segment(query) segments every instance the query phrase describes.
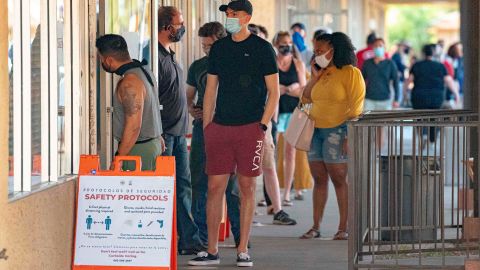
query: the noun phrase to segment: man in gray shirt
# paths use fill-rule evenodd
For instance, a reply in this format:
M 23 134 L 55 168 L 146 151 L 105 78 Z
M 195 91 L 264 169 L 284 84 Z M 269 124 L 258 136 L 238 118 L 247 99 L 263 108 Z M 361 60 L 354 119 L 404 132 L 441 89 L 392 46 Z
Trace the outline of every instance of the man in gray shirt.
M 162 128 L 161 118 L 159 110 L 160 106 L 156 96 L 158 92 L 154 77 L 150 70 L 143 67 L 145 64 L 130 58 L 127 45 L 125 40 L 122 36 L 111 34 L 97 38 L 96 45 L 99 57 L 103 68 L 106 72 L 115 73 L 123 78 L 118 83 L 113 98 L 113 134 L 118 143 L 118 149 L 115 155 L 127 156 L 128 155 L 141 157 L 142 165 L 142 170 L 151 170 L 155 169 L 156 158 L 161 155 L 163 148 L 163 139 L 161 138 Z M 133 169 L 135 165 L 127 162 L 123 165 L 123 169 Z M 113 169 L 115 164 L 113 162 L 111 168 Z
M 373 49 L 375 54 L 374 58 L 366 60 L 362 68 L 362 74 L 366 83 L 366 89 L 365 110 L 391 110 L 394 106 L 396 109 L 399 105 L 399 86 L 398 82 L 399 78 L 397 68 L 395 64 L 392 60 L 385 58 L 385 44 L 383 39 L 377 38 L 373 44 Z M 394 98 L 392 103 L 391 96 L 391 91 L 390 89 L 391 83 L 394 89 Z
M 158 76 L 159 82 L 159 99 L 160 103 L 163 107 L 162 114 L 162 122 L 164 131 L 163 135 L 166 143 L 166 150 L 162 155 L 169 156 L 175 156 L 176 164 L 177 225 L 179 237 L 178 249 L 181 255 L 188 255 L 195 254 L 204 249 L 204 244 L 200 241 L 198 228 L 193 219 L 191 213 L 192 195 L 191 176 L 189 166 L 187 144 L 185 136 L 187 131 L 188 119 L 188 112 L 185 88 L 184 83 L 183 70 L 176 61 L 175 54 L 170 47 L 174 42 L 179 42 L 185 32 L 185 28 L 182 14 L 177 8 L 170 6 L 161 6 L 158 11 L 159 72 Z

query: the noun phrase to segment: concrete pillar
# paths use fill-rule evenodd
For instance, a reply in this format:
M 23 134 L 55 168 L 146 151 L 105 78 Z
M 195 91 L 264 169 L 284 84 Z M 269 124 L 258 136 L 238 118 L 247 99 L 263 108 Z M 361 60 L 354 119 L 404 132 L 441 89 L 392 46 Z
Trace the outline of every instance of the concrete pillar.
M 270 40 L 274 35 L 277 30 L 276 27 L 276 19 L 277 15 L 276 0 L 251 0 L 253 7 L 253 16 L 251 21 L 252 23 L 262 25 L 268 29 L 269 35 Z
M 480 66 L 480 9 L 480 2 L 476 0 L 465 0 L 460 1 L 461 17 L 461 38 L 464 43 L 464 63 L 465 69 L 464 100 L 465 108 L 473 110 L 479 113 L 480 101 L 479 97 L 480 75 L 480 71 L 478 67 Z M 470 157 L 476 157 L 477 161 L 474 165 L 474 173 L 477 186 L 474 186 L 474 209 L 475 217 L 480 217 L 479 196 L 480 198 L 478 182 L 480 184 L 480 178 L 478 164 L 480 150 L 479 140 L 480 142 L 480 125 L 476 130 L 472 130 L 471 134 L 470 151 Z

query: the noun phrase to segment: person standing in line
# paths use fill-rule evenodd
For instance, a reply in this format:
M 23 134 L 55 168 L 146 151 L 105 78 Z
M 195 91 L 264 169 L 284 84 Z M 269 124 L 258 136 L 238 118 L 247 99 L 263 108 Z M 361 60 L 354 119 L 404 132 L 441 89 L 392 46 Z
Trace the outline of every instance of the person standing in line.
M 367 47 L 357 52 L 356 56 L 357 60 L 357 68 L 361 70 L 362 70 L 364 62 L 369 59 L 373 58 L 375 55 L 373 49 L 373 44 L 377 38 L 377 37 L 374 31 L 367 36 L 366 44 L 367 42 Z
M 208 236 L 206 218 L 206 206 L 208 186 L 208 177 L 205 172 L 205 165 L 206 161 L 203 128 L 203 100 L 207 79 L 208 56 L 211 48 L 214 42 L 226 36 L 226 32 L 222 24 L 218 22 L 209 22 L 200 27 L 198 34 L 200 38 L 202 49 L 205 54 L 203 58 L 197 60 L 192 63 L 188 71 L 187 82 L 187 101 L 190 115 L 193 117 L 193 125 L 190 156 L 190 166 L 192 177 L 192 212 L 195 222 L 199 229 L 199 234 L 203 243 L 208 243 Z M 235 175 L 232 175 L 227 186 L 226 195 L 228 216 L 230 221 L 232 233 L 237 247 L 240 240 L 240 216 L 239 199 L 237 181 Z M 196 104 L 193 100 L 197 97 Z
M 262 165 L 264 186 L 263 184 L 263 191 L 265 199 L 259 202 L 257 206 L 267 206 L 267 214 L 273 215 L 273 224 L 280 225 L 295 225 L 297 224 L 296 220 L 292 219 L 287 212 L 282 209 L 279 181 L 276 168 L 275 152 L 276 150 L 276 142 L 275 138 L 277 129 L 276 119 L 278 119 L 278 111 L 277 111 L 270 122 L 265 136 L 264 145 L 263 161 Z M 249 30 L 263 39 L 268 40 L 268 33 L 264 26 L 259 25 L 249 24 Z
M 162 125 L 160 111 L 160 107 L 157 96 L 158 90 L 155 78 L 151 71 L 144 67 L 145 64 L 130 58 L 126 41 L 122 36 L 113 34 L 107 34 L 96 39 L 96 46 L 100 62 L 103 69 L 109 73 L 114 73 L 122 77 L 118 83 L 113 96 L 113 135 L 118 144 L 118 149 L 114 155 L 127 156 L 140 156 L 142 163 L 142 170 L 154 170 L 157 156 L 160 156 L 164 148 L 164 143 L 161 136 L 162 132 Z M 133 170 L 136 166 L 130 162 L 125 162 L 121 167 L 125 170 Z M 112 162 L 111 169 L 114 169 L 116 163 Z
M 252 5 L 248 0 L 232 1 L 227 5 L 220 6 L 220 11 L 225 12 L 227 18 L 225 26 L 230 35 L 214 43 L 209 56 L 207 84 L 204 100 L 203 114 L 205 142 L 207 161 L 206 170 L 209 177 L 209 182 L 207 203 L 208 251 L 198 253 L 196 258 L 189 261 L 189 265 L 211 265 L 220 263 L 218 251 L 218 232 L 222 214 L 218 205 L 222 202 L 229 176 L 236 171 L 240 190 L 241 207 L 240 222 L 240 243 L 237 249 L 237 267 L 253 267 L 253 261 L 248 253 L 248 244 L 255 207 L 255 195 L 256 179 L 262 172 L 262 162 L 263 146 L 267 127 L 278 105 L 279 95 L 278 69 L 276 64 L 274 51 L 270 43 L 257 36 L 250 33 L 247 26 L 251 19 L 253 10 Z
M 463 51 L 463 47 L 460 42 L 456 42 L 449 47 L 447 54 L 446 60 L 451 64 L 452 70 L 452 76 L 454 80 L 458 86 L 458 91 L 461 96 L 463 92 L 464 70 Z M 451 102 L 449 104 L 451 108 L 456 107 L 451 103 L 452 98 L 450 94 L 450 99 L 447 95 L 447 101 Z
M 405 72 L 407 69 L 407 63 L 410 50 L 409 46 L 408 45 L 405 41 L 403 41 L 397 44 L 397 51 L 393 54 L 392 59 L 396 66 L 398 71 L 399 85 L 399 89 L 403 89 L 403 83 L 405 79 Z M 407 98 L 403 96 L 403 91 L 401 91 L 399 95 L 400 95 L 399 100 L 403 103 L 405 102 L 405 98 Z
M 375 54 L 374 58 L 366 60 L 363 66 L 362 73 L 366 83 L 366 92 L 364 108 L 365 111 L 388 111 L 399 107 L 399 102 L 400 90 L 398 82 L 398 71 L 395 63 L 391 60 L 385 58 L 385 41 L 381 38 L 377 38 L 373 44 L 374 54 Z M 383 130 L 378 127 L 376 139 L 377 147 L 381 147 L 383 142 Z M 394 97 L 392 102 L 391 95 L 391 86 L 393 86 L 394 92 Z
M 360 70 L 355 67 L 356 59 L 353 46 L 349 37 L 340 31 L 332 34 L 324 34 L 318 37 L 315 44 L 315 62 L 311 63 L 312 76 L 303 93 L 303 102 L 312 103 L 310 115 L 315 120 L 315 128 L 312 140 L 311 149 L 308 154 L 311 170 L 314 180 L 313 203 L 313 226 L 299 238 L 304 239 L 320 238 L 320 224 L 322 220 L 328 196 L 328 182 L 330 177 L 335 188 L 340 215 L 338 230 L 332 239 L 337 240 L 348 240 L 347 225 L 348 205 L 347 158 L 348 150 L 346 121 L 357 117 L 362 113 L 365 94 L 365 84 Z M 316 64 L 321 68 L 317 70 Z
M 175 59 L 175 53 L 171 48 L 172 44 L 181 41 L 185 31 L 184 21 L 181 11 L 172 6 L 161 6 L 158 11 L 158 44 L 159 72 L 158 76 L 159 82 L 159 99 L 160 103 L 163 107 L 162 116 L 162 122 L 164 130 L 163 134 L 166 146 L 166 151 L 162 154 L 165 156 L 175 156 L 176 168 L 176 188 L 177 210 L 177 228 L 179 236 L 178 248 L 181 255 L 188 255 L 195 254 L 205 249 L 204 245 L 200 240 L 198 228 L 192 217 L 191 211 L 192 189 L 187 146 L 187 142 L 185 136 L 187 132 L 188 122 L 188 112 L 186 96 L 186 92 L 184 88 L 184 78 L 182 69 Z
M 292 38 L 293 42 L 297 48 L 301 57 L 302 62 L 305 64 L 309 63 L 310 60 L 313 55 L 312 49 L 311 51 L 306 44 L 305 39 L 307 34 L 305 25 L 303 23 L 297 22 L 292 25 L 290 29 L 292 33 Z
M 268 127 L 265 136 L 262 168 L 263 172 L 265 202 L 268 206 L 267 213 L 273 215 L 273 224 L 280 225 L 295 225 L 298 223 L 293 219 L 282 209 L 282 202 L 281 204 L 279 181 L 275 164 L 276 163 L 275 156 L 275 143 L 272 130 L 274 125 L 276 125 L 273 119 L 275 115 L 267 126 Z M 256 26 L 259 33 L 266 33 L 265 30 L 260 30 L 262 26 Z M 293 53 L 293 45 L 290 39 L 290 44 Z M 249 29 L 252 29 L 252 25 L 249 23 Z M 260 37 L 266 40 L 266 36 L 264 38 L 261 34 Z M 302 64 L 301 60 L 297 60 Z M 287 31 L 287 35 L 289 35 Z
M 458 102 L 460 98 L 458 93 L 458 89 L 451 76 L 447 72 L 445 65 L 434 60 L 435 51 L 437 46 L 436 44 L 428 44 L 423 46 L 422 52 L 423 50 L 424 59 L 415 63 L 410 70 L 410 75 L 404 84 L 404 91 L 411 91 L 411 100 L 413 109 L 440 109 L 445 101 L 446 96 L 445 85 L 453 95 L 456 102 Z M 430 127 L 430 131 L 426 128 L 422 128 L 422 148 L 426 149 L 428 141 L 433 144 L 436 139 L 438 129 L 434 127 Z M 413 89 L 408 88 L 413 82 Z
M 288 32 L 278 32 L 275 37 L 273 42 L 278 52 L 276 59 L 279 69 L 280 91 L 281 96 L 279 102 L 278 133 L 285 133 L 293 112 L 299 102 L 299 97 L 303 91 L 303 89 L 306 84 L 305 66 L 301 60 L 295 57 L 296 53 L 292 40 Z M 284 139 L 284 184 L 283 206 L 289 206 L 293 205 L 290 199 L 290 192 L 294 178 L 296 156 L 296 149 Z M 303 196 L 300 190 L 296 190 L 296 200 Z

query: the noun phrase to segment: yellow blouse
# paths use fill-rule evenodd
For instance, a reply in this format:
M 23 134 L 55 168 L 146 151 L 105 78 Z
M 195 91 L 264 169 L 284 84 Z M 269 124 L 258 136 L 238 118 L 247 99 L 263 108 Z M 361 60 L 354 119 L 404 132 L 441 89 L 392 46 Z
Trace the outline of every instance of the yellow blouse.
M 312 102 L 312 108 L 309 115 L 314 119 L 316 128 L 331 128 L 336 127 L 351 119 L 357 117 L 362 113 L 365 95 L 365 83 L 361 72 L 358 68 L 348 65 L 339 69 L 335 66 L 329 67 L 314 86 L 311 93 L 311 99 L 303 98 L 304 102 Z

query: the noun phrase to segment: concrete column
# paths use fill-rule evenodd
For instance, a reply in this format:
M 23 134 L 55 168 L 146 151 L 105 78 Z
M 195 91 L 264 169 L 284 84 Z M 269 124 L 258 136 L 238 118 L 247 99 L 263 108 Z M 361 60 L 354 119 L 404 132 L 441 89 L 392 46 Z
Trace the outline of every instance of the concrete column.
M 480 55 L 480 37 L 479 32 L 480 22 L 479 18 L 480 12 L 480 2 L 476 0 L 460 0 L 461 18 L 461 39 L 464 43 L 465 75 L 466 80 L 464 85 L 465 97 L 465 108 L 478 111 L 480 101 L 479 98 L 479 85 L 480 71 L 478 68 L 480 63 L 479 59 Z
M 476 0 L 465 0 L 460 1 L 461 17 L 461 38 L 464 44 L 464 61 L 465 70 L 464 99 L 465 108 L 479 112 L 480 103 L 479 96 L 479 85 L 480 72 L 479 68 L 480 62 L 480 18 L 480 3 Z M 472 130 L 471 138 L 470 156 L 475 157 L 478 163 L 480 148 L 479 150 L 480 132 L 479 134 L 480 126 L 476 130 Z M 479 200 L 479 187 L 476 185 L 474 194 L 475 208 L 475 217 L 479 217 L 480 213 Z M 476 183 L 480 183 L 479 167 L 475 163 L 474 172 Z
M 253 7 L 253 16 L 251 21 L 252 23 L 262 25 L 266 27 L 269 33 L 269 39 L 271 39 L 274 35 L 277 30 L 276 27 L 276 16 L 277 18 L 276 0 L 251 0 Z

